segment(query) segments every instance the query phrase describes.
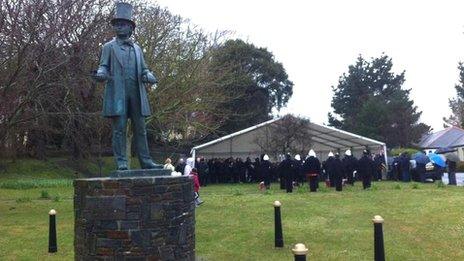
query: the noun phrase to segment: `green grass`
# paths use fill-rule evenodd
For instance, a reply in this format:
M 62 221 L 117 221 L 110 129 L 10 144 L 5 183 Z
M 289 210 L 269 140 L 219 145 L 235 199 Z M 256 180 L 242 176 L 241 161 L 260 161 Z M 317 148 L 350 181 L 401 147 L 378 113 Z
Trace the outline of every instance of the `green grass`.
M 9 179 L 54 179 L 73 178 L 77 173 L 70 168 L 64 166 L 65 159 L 55 158 L 46 161 L 42 161 L 34 159 L 22 159 L 15 161 L 0 159 L 0 177 L 2 180 Z
M 375 184 L 371 190 L 364 191 L 359 183 L 354 186 L 345 187 L 343 193 L 325 188 L 320 184 L 322 192 L 309 193 L 306 188 L 299 188 L 290 194 L 278 189 L 278 184 L 273 184 L 270 191 L 259 192 L 256 184 L 248 185 L 215 185 L 204 187 L 199 191 L 204 202 L 196 211 L 196 254 L 203 260 L 293 260 L 291 249 L 295 243 L 303 243 L 310 249 L 309 260 L 373 260 L 373 231 L 372 218 L 376 215 L 380 215 L 385 219 L 384 228 L 385 250 L 387 260 L 464 260 L 464 217 L 462 207 L 464 196 L 462 187 L 439 186 L 435 184 L 421 184 L 416 187 L 413 183 L 407 184 L 403 183 L 381 182 Z M 73 260 L 73 187 L 64 184 L 56 187 L 21 189 L 0 189 L 0 260 Z M 58 254 L 48 255 L 48 211 L 53 208 L 57 210 L 58 236 Z M 276 199 L 282 202 L 281 208 L 285 247 L 281 249 L 274 249 L 274 209 L 272 204 Z M 50 199 L 39 199 L 43 191 L 47 191 Z M 399 183 L 401 189 L 396 188 Z
M 113 157 L 103 157 L 100 159 L 88 159 L 79 161 L 75 161 L 64 158 L 50 158 L 45 161 L 34 159 L 20 159 L 15 161 L 3 159 L 0 159 L 0 188 L 16 188 L 11 186 L 15 186 L 17 185 L 9 185 L 16 182 L 24 182 L 28 183 L 35 182 L 55 182 L 49 180 L 62 179 L 72 179 L 82 177 L 91 177 L 106 176 L 116 168 Z M 139 168 L 139 163 L 136 158 L 132 158 L 131 163 L 132 168 Z M 33 185 L 27 184 L 22 188 L 48 187 L 51 185 Z M 7 185 L 1 185 L 10 180 L 13 183 L 7 183 Z
M 18 180 L 12 179 L 8 179 L 3 181 L 0 180 L 0 189 L 22 189 L 43 188 L 66 187 L 72 187 L 72 180 L 70 179 L 23 179 L 25 180 L 17 179 Z

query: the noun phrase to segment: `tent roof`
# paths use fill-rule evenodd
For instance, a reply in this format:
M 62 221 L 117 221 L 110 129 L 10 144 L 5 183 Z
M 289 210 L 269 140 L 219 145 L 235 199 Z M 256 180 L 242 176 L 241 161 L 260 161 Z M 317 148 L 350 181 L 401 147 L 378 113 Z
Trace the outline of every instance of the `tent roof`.
M 311 121 L 308 127 L 311 130 L 313 142 L 335 149 L 338 148 L 342 149 L 349 148 L 363 148 L 371 146 L 385 146 L 385 143 L 348 132 L 320 124 L 319 125 Z M 196 151 L 230 139 L 234 137 L 242 135 L 246 133 L 252 132 L 260 128 L 273 123 L 281 119 L 282 118 L 276 118 L 231 134 L 222 137 L 212 141 L 193 147 L 191 151 Z
M 434 149 L 444 147 L 459 147 L 464 146 L 464 130 L 457 127 L 453 126 L 443 130 L 432 133 L 423 137 L 421 141 L 419 142 L 418 146 L 423 149 Z

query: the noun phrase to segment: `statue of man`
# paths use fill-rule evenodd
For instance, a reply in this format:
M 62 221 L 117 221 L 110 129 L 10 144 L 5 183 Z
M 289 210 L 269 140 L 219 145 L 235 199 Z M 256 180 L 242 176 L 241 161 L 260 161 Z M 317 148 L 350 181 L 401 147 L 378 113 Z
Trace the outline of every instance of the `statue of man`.
M 126 150 L 126 131 L 128 117 L 130 118 L 133 129 L 135 145 L 137 154 L 140 164 L 143 169 L 159 168 L 159 165 L 154 163 L 150 157 L 148 145 L 145 118 L 151 114 L 147 94 L 143 84 L 156 84 L 157 80 L 147 67 L 144 60 L 141 48 L 131 40 L 131 36 L 135 28 L 135 23 L 132 19 L 132 14 L 133 8 L 130 4 L 121 2 L 116 4 L 116 8 L 114 17 L 111 22 L 116 37 L 103 45 L 99 67 L 94 77 L 98 81 L 102 82 L 106 81 L 103 105 L 103 116 L 111 119 L 112 123 L 112 146 L 118 170 L 128 170 Z

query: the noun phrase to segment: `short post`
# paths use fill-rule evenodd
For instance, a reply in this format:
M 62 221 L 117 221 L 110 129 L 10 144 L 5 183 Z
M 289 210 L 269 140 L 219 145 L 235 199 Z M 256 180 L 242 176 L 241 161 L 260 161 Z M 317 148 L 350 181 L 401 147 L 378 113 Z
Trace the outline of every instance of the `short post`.
M 48 252 L 50 253 L 54 253 L 57 252 L 57 244 L 56 225 L 56 214 L 57 212 L 53 209 L 49 211 L 49 248 Z
M 292 251 L 294 255 L 294 260 L 297 261 L 307 261 L 306 256 L 308 252 L 308 248 L 303 244 L 301 243 L 297 243 L 299 244 L 296 244 L 292 250 Z
M 275 247 L 282 247 L 284 246 L 282 228 L 281 216 L 281 212 L 280 210 L 281 204 L 279 201 L 275 201 L 273 205 L 274 205 L 275 213 Z
M 382 228 L 384 220 L 380 215 L 376 215 L 372 221 L 373 221 L 374 227 L 374 239 L 375 261 L 385 261 L 384 241 L 383 238 L 383 228 Z

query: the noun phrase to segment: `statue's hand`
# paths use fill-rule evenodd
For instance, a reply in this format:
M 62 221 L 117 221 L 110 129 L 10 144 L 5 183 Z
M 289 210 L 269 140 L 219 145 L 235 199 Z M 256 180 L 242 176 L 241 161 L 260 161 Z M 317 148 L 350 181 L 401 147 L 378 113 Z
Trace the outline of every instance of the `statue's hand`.
M 103 82 L 107 80 L 107 75 L 103 73 L 99 72 L 97 72 L 97 73 L 93 75 L 93 77 L 96 81 L 101 82 Z
M 142 81 L 143 83 L 156 84 L 158 82 L 154 75 L 150 72 L 146 72 L 146 73 L 142 75 Z
M 148 83 L 148 78 L 146 74 L 145 74 L 143 75 L 142 76 L 142 82 L 144 83 Z

